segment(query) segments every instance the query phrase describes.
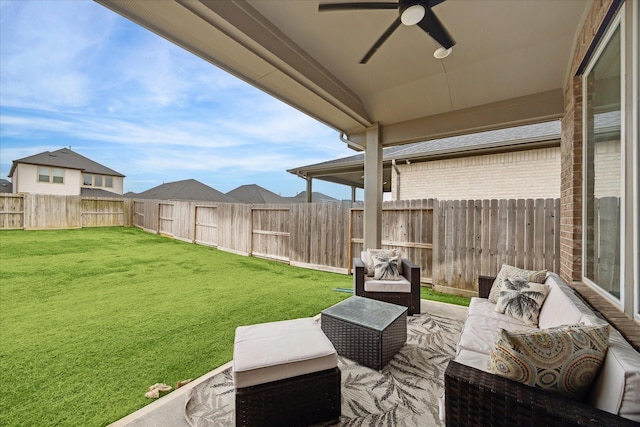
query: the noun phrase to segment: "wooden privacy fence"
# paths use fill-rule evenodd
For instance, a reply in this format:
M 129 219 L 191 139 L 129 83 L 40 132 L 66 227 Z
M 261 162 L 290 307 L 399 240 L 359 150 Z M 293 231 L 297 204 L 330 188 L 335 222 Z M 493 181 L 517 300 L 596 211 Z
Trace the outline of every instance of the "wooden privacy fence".
M 348 239 L 348 219 L 351 202 L 318 204 L 264 204 L 256 205 L 209 202 L 144 200 L 136 199 L 134 203 L 134 225 L 147 231 L 159 233 L 189 242 L 216 247 L 223 250 L 239 254 L 260 257 L 285 262 L 293 265 L 344 273 L 348 271 L 347 243 Z
M 0 194 L 0 229 L 59 229 L 104 226 L 132 226 L 131 199 L 122 198 L 89 197 L 34 194 Z
M 551 271 L 559 272 L 560 266 L 560 203 L 559 199 L 489 200 L 443 201 L 438 202 L 438 212 L 434 217 L 434 287 L 449 290 L 465 291 L 469 294 L 478 290 L 476 283 L 478 275 L 488 275 L 495 276 L 503 263 L 533 270 L 547 269 Z

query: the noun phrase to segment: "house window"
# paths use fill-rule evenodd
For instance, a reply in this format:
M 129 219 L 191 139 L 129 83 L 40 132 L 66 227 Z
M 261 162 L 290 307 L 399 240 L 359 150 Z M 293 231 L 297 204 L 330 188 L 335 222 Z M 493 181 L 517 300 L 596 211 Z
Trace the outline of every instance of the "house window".
M 106 176 L 104 177 L 105 187 L 112 188 L 113 186 L 113 178 L 110 176 Z
M 48 167 L 38 167 L 38 181 L 41 182 L 50 182 L 50 168 Z
M 103 177 L 99 175 L 94 175 L 94 186 L 98 187 L 102 187 L 103 183 Z
M 87 173 L 83 174 L 83 185 L 87 186 L 91 186 L 92 184 L 92 178 L 93 178 L 91 174 L 85 174 Z
M 623 167 L 621 156 L 621 34 L 619 20 L 608 36 L 584 75 L 584 214 L 584 277 L 612 297 L 619 301 L 621 297 L 620 279 L 621 275 L 621 191 L 622 187 L 621 174 Z
M 62 169 L 57 168 L 53 168 L 52 181 L 54 183 L 64 183 L 64 173 Z
M 38 182 L 54 183 L 58 183 L 63 184 L 64 182 L 64 173 L 63 169 L 59 168 L 54 168 L 43 166 L 38 166 Z

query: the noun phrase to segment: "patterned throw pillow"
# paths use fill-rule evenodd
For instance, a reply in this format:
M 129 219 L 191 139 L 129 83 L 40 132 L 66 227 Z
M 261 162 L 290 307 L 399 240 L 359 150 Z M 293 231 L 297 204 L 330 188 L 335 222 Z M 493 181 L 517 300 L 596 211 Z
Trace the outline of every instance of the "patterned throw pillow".
M 377 255 L 372 256 L 374 263 L 374 279 L 379 280 L 399 280 L 400 276 L 398 270 L 398 256 L 389 257 L 385 257 Z
M 603 362 L 608 348 L 609 324 L 592 326 L 570 325 L 535 331 L 509 331 L 498 328 L 497 337 L 489 356 L 488 372 L 532 386 L 573 398 L 580 399 L 585 397 Z
M 398 256 L 398 270 L 399 274 L 402 274 L 401 261 L 402 254 L 400 249 L 367 249 L 368 259 L 365 263 L 365 272 L 368 277 L 372 277 L 375 275 L 374 264 L 373 256 L 388 257 Z
M 491 288 L 488 300 L 495 304 L 497 301 L 505 278 L 525 279 L 529 282 L 538 283 L 544 283 L 546 276 L 547 270 L 534 271 L 532 270 L 527 270 L 503 264 Z
M 506 314 L 514 318 L 523 321 L 526 325 L 537 326 L 540 310 L 544 301 L 550 290 L 550 286 L 543 284 L 529 282 L 525 279 L 520 279 L 506 278 L 503 282 L 502 290 L 500 291 L 495 311 Z

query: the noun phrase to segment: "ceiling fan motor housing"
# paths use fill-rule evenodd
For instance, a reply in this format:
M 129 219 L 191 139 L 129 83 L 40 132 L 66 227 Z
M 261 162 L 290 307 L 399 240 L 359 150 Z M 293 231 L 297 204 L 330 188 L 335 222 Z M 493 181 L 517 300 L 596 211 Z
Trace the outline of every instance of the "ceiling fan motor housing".
M 429 7 L 425 0 L 400 0 L 398 9 L 399 11 L 400 18 L 403 24 L 409 26 L 414 25 L 420 22 L 425 16 L 427 7 Z

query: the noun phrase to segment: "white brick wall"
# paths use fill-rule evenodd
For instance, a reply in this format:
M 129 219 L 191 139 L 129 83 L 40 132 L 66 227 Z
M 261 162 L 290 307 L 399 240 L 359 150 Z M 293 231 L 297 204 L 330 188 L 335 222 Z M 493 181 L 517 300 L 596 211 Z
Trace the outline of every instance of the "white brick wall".
M 595 147 L 594 161 L 595 171 L 595 185 L 594 194 L 596 198 L 607 197 L 621 197 L 621 148 L 619 139 L 617 141 L 598 142 Z
M 397 162 L 400 173 L 400 200 L 416 199 L 435 198 L 446 200 L 467 199 L 534 198 L 560 198 L 560 147 L 548 148 L 506 153 L 483 155 L 406 164 L 402 161 Z M 392 198 L 397 200 L 397 173 L 392 171 Z

